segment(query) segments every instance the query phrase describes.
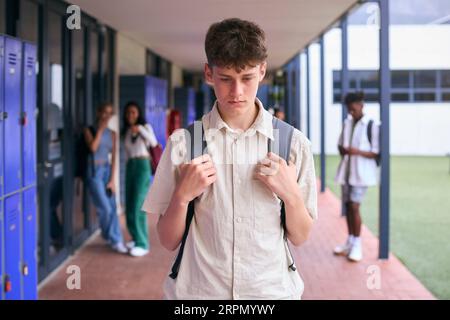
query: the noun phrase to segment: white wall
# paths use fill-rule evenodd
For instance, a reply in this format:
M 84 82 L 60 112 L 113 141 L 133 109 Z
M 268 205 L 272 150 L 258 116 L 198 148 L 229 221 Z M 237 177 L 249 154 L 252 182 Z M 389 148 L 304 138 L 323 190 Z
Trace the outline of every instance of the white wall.
M 117 58 L 118 62 L 118 69 L 119 75 L 144 75 L 146 72 L 146 48 L 142 45 L 130 38 L 125 35 L 118 33 L 117 39 L 118 45 L 118 54 Z
M 391 155 L 443 155 L 450 152 L 450 103 L 391 103 Z M 396 25 L 390 28 L 390 59 L 391 69 L 450 69 L 450 25 L 422 25 L 418 26 Z M 333 29 L 325 35 L 325 65 L 326 149 L 326 154 L 337 154 L 336 142 L 341 129 L 341 104 L 333 104 L 332 85 L 332 71 L 341 69 L 341 33 L 339 29 Z M 362 70 L 366 69 L 375 70 L 379 68 L 378 49 L 378 28 L 374 26 L 350 26 L 348 31 L 349 43 L 349 69 Z M 313 150 L 316 154 L 320 152 L 320 89 L 319 78 L 320 72 L 319 45 L 311 45 L 310 50 L 310 70 L 311 118 Z M 366 103 L 365 112 L 379 120 L 379 104 Z M 306 99 L 302 99 L 303 120 L 302 131 L 306 132 Z M 302 70 L 306 70 L 305 59 L 303 58 Z M 302 92 L 306 92 L 306 85 L 302 85 Z

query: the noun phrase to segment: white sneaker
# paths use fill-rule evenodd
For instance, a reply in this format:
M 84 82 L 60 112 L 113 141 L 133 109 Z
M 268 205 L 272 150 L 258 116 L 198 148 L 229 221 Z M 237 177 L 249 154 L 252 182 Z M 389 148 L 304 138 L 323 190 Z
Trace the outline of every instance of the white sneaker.
M 117 243 L 113 245 L 111 245 L 111 248 L 115 251 L 119 253 L 128 253 L 128 250 L 122 242 L 118 242 L 120 243 Z
M 349 254 L 352 247 L 350 240 L 347 240 L 347 241 L 345 244 L 336 246 L 334 250 L 334 254 L 337 255 L 341 255 L 346 256 Z
M 134 241 L 130 241 L 126 243 L 126 247 L 130 250 L 134 248 L 135 247 L 135 243 Z
M 350 261 L 357 262 L 361 261 L 363 256 L 362 255 L 362 247 L 360 243 L 357 243 L 353 245 L 348 256 L 348 258 Z
M 150 252 L 148 251 L 150 250 L 139 247 L 135 247 L 130 250 L 130 255 L 135 257 L 139 257 L 144 256 Z

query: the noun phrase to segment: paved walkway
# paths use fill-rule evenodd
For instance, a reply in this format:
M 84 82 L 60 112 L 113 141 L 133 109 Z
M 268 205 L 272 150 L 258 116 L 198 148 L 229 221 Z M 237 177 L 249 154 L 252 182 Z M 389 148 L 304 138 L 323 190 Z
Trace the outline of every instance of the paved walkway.
M 391 255 L 388 261 L 377 260 L 378 248 L 378 240 L 366 227 L 362 228 L 363 245 L 365 256 L 361 263 L 351 263 L 344 257 L 335 257 L 332 253 L 333 246 L 346 240 L 345 218 L 340 217 L 340 201 L 328 190 L 319 196 L 319 219 L 314 226 L 310 239 L 302 246 L 293 250 L 299 271 L 305 283 L 304 299 L 435 299 L 432 295 L 401 263 L 395 256 Z M 150 216 L 149 222 L 151 245 L 151 254 L 142 258 L 135 258 L 110 252 L 98 234 L 82 248 L 40 286 L 39 299 L 160 299 L 162 295 L 162 285 L 165 276 L 170 267 L 174 254 L 162 248 L 157 237 L 156 228 L 156 217 Z M 66 284 L 67 277 L 66 270 L 68 265 L 79 265 L 81 272 L 81 290 L 68 290 Z

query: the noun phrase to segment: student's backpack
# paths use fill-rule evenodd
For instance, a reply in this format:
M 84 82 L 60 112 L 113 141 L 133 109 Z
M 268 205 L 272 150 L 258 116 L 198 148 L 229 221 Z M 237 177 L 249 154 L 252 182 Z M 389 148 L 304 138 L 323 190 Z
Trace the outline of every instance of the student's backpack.
M 75 154 L 77 158 L 75 169 L 75 177 L 83 178 L 87 177 L 88 167 L 91 166 L 94 170 L 94 162 L 93 155 L 87 144 L 83 131 L 77 135 L 76 140 L 76 150 Z M 96 134 L 96 130 L 92 125 L 87 128 L 89 129 L 94 138 Z
M 268 152 L 274 152 L 288 162 L 291 148 L 291 143 L 294 127 L 281 120 L 280 120 L 273 116 L 272 124 L 274 129 L 274 141 L 268 140 Z M 186 128 L 191 138 L 192 139 L 186 139 L 186 147 L 188 151 L 188 158 L 193 159 L 203 154 L 207 146 L 206 141 L 204 138 L 202 122 L 201 121 L 197 121 Z M 190 225 L 194 216 L 194 204 L 195 198 L 188 205 L 186 220 L 186 226 L 178 253 L 169 276 L 173 279 L 177 277 L 183 254 L 185 245 L 189 231 Z M 289 250 L 290 260 L 289 269 L 295 271 L 296 269 L 293 257 L 287 244 L 285 213 L 285 209 L 283 201 L 281 201 L 281 207 L 280 218 L 284 233 L 285 246 Z M 201 137 L 202 144 L 197 143 Z M 278 150 L 275 149 L 278 144 Z
M 367 129 L 367 136 L 370 144 L 372 145 L 372 130 L 374 121 L 371 119 L 368 124 Z M 375 159 L 377 166 L 380 166 L 381 160 L 381 153 L 380 151 Z M 379 142 L 379 146 L 381 145 Z M 379 136 L 380 138 L 380 135 Z

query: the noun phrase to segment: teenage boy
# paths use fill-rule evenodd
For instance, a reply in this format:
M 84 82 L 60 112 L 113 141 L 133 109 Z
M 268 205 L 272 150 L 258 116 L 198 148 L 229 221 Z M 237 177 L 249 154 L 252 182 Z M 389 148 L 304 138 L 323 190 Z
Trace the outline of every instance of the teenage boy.
M 343 129 L 338 141 L 338 147 L 341 157 L 341 161 L 338 168 L 335 181 L 342 186 L 341 191 L 342 200 L 345 205 L 347 226 L 349 235 L 345 244 L 337 246 L 334 250 L 334 254 L 347 256 L 350 261 L 357 262 L 363 258 L 360 234 L 362 221 L 360 213 L 360 205 L 366 193 L 368 186 L 376 185 L 378 180 L 377 159 L 379 152 L 379 124 L 375 124 L 363 111 L 364 103 L 364 95 L 361 93 L 348 93 L 344 100 L 349 114 L 343 125 Z
M 274 139 L 276 133 L 272 124 L 272 116 L 256 97 L 258 86 L 265 76 L 267 52 L 264 32 L 254 23 L 234 18 L 211 24 L 206 36 L 205 47 L 207 59 L 204 69 L 205 80 L 213 87 L 217 99 L 211 111 L 202 117 L 203 130 L 207 144 L 207 153 L 190 161 L 186 144 L 186 132 L 180 129 L 172 135 L 162 156 L 153 182 L 143 207 L 146 212 L 160 215 L 157 226 L 160 242 L 169 250 L 184 249 L 177 276 L 170 275 L 164 283 L 164 295 L 166 299 L 300 299 L 304 288 L 303 282 L 295 268 L 289 268 L 292 262 L 280 221 L 281 200 L 284 204 L 285 213 L 286 237 L 297 247 L 308 238 L 313 221 L 317 217 L 316 192 L 316 180 L 310 141 L 298 130 L 293 132 L 288 163 L 274 153 L 268 153 L 268 141 Z M 195 214 L 188 230 L 188 234 L 184 247 L 182 243 L 189 203 L 195 199 Z

